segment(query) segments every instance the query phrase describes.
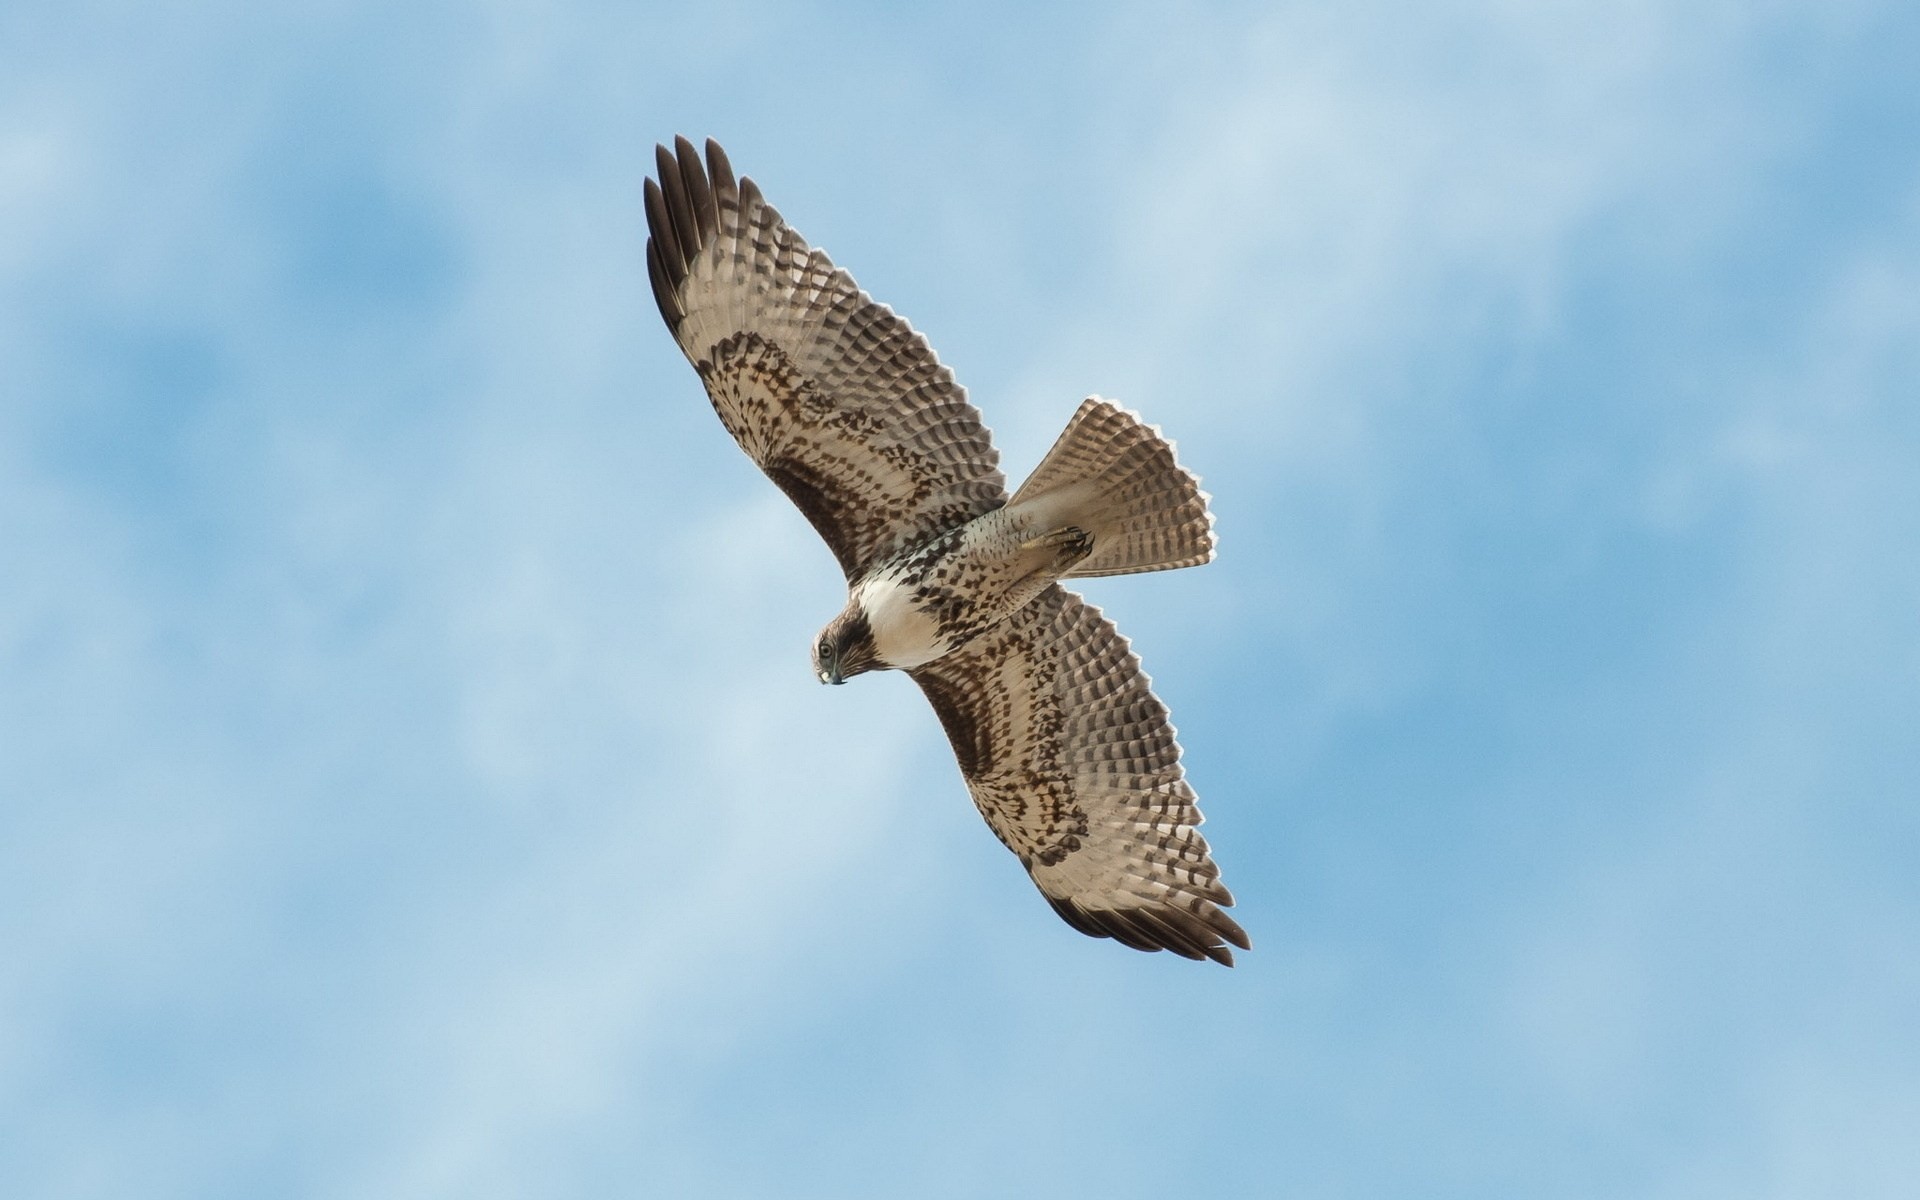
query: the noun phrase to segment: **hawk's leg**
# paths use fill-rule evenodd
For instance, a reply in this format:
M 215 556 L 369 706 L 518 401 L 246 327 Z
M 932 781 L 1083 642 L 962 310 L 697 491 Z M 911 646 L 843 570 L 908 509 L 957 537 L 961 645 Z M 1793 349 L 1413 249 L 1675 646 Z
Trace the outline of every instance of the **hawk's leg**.
M 1041 560 L 1033 574 L 1045 574 L 1055 579 L 1092 553 L 1094 541 L 1092 534 L 1076 526 L 1067 526 L 1021 542 L 1016 550 L 1022 557 L 1037 556 Z
M 1029 602 L 1047 586 L 1061 578 L 1075 565 L 1093 552 L 1094 536 L 1080 527 L 1068 525 L 1017 542 L 1009 559 L 1011 570 L 1005 601 L 1009 613 Z

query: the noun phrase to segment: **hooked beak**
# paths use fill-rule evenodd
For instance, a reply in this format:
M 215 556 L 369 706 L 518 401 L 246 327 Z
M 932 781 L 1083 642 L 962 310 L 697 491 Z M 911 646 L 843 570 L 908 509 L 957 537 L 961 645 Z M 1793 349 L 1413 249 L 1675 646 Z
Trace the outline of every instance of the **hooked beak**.
M 837 654 L 829 657 L 823 656 L 825 665 L 816 667 L 816 676 L 820 683 L 838 685 L 845 682 Z

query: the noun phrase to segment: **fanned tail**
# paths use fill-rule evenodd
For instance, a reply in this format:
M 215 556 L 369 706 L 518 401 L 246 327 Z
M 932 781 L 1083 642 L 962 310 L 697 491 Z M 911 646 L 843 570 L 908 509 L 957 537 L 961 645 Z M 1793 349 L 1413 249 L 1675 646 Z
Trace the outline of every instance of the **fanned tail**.
M 1009 502 L 1009 512 L 1042 532 L 1075 526 L 1093 536 L 1092 552 L 1066 573 L 1066 577 L 1087 577 L 1173 569 L 1206 563 L 1214 556 L 1215 540 L 1206 496 L 1194 475 L 1177 465 L 1171 443 L 1135 415 L 1097 396 L 1084 401 L 1045 458 Z

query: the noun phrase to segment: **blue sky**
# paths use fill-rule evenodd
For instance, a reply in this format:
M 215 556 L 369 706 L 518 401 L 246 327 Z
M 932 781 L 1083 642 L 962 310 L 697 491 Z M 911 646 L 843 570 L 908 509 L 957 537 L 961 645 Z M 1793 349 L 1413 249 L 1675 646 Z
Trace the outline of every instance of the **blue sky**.
M 1920 13 L 1899 2 L 969 6 L 47 4 L 0 10 L 0 1142 L 0 1194 L 41 1197 L 1103 1196 L 1860 1198 L 1910 1196 L 1920 1157 L 1920 121 Z M 1086 588 L 1135 641 L 1173 714 L 1253 951 L 1231 972 L 1081 938 L 1055 919 L 973 814 L 933 717 L 901 676 L 823 692 L 808 672 L 808 639 L 842 601 L 827 551 L 726 438 L 651 307 L 639 194 L 656 139 L 715 135 L 799 229 L 927 333 L 987 415 L 1017 478 L 1088 392 L 1116 397 L 1165 427 L 1214 494 L 1223 554 L 1207 568 Z

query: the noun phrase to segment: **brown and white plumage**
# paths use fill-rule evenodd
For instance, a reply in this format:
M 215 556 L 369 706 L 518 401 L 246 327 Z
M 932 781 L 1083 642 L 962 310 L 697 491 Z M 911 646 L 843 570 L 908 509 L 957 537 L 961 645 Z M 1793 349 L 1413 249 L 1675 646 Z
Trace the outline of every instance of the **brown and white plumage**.
M 1074 928 L 1144 950 L 1167 949 L 1186 957 L 1233 961 L 1224 941 L 1248 949 L 1246 934 L 1220 908 L 1232 903 L 1197 826 L 1202 818 L 1181 766 L 1173 726 L 1128 643 L 1094 606 L 1054 583 L 1036 599 L 974 640 L 911 673 L 940 715 L 975 803 L 999 839 L 1018 856 L 1054 909 Z
M 1175 568 L 1209 561 L 1215 544 L 1205 496 L 1158 432 L 1109 402 L 1089 398 L 1028 482 L 1010 499 L 985 424 L 923 339 L 787 226 L 711 140 L 702 158 L 685 138 L 657 151 L 658 182 L 647 180 L 648 269 L 662 316 L 700 375 L 723 425 L 808 518 L 835 554 L 849 582 L 849 607 L 823 631 L 814 659 L 823 682 L 885 667 L 907 669 L 929 698 L 952 744 L 969 791 L 994 832 L 1019 858 L 1055 910 L 1078 931 L 1138 948 L 1233 963 L 1229 946 L 1249 947 L 1197 826 L 1201 820 L 1167 713 L 1124 637 L 1057 579 Z
M 645 181 L 649 268 L 656 299 L 669 328 L 702 377 L 720 419 L 748 454 L 801 509 L 831 548 L 850 581 L 891 554 L 1006 502 L 1005 480 L 981 416 L 921 336 L 788 227 L 749 178 L 737 181 L 718 143 L 707 142 L 707 172 L 691 144 L 681 137 L 674 153 L 657 147 L 659 182 Z

